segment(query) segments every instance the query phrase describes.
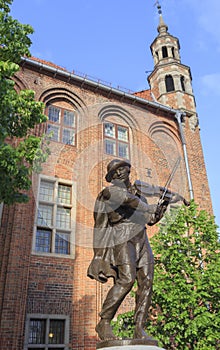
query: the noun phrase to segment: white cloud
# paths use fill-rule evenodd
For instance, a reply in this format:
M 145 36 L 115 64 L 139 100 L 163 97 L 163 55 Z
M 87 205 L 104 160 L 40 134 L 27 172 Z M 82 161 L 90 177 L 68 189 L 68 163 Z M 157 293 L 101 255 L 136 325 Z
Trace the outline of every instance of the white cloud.
M 216 95 L 220 96 L 220 73 L 216 73 L 214 74 L 209 74 L 205 75 L 200 79 L 201 83 L 201 91 L 204 95 L 208 95 L 211 94 L 216 96 Z

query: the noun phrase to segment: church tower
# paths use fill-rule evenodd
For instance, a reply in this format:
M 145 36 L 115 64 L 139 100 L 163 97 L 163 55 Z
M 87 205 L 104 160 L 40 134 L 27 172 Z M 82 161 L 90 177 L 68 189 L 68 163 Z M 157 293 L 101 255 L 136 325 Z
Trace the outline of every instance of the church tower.
M 196 108 L 194 96 L 192 88 L 192 79 L 191 72 L 189 67 L 181 63 L 179 40 L 168 32 L 168 28 L 163 19 L 161 8 L 158 2 L 157 6 L 159 15 L 159 24 L 157 28 L 158 32 L 157 36 L 151 45 L 151 50 L 154 62 L 154 68 L 152 72 L 148 77 L 148 81 L 150 86 L 151 91 L 156 100 L 160 103 L 185 112 L 189 115 L 196 117 Z

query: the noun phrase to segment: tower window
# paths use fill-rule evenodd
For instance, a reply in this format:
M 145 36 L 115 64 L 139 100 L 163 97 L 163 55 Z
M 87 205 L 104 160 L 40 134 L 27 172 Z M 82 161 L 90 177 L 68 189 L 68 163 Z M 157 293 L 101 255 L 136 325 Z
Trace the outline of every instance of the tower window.
M 104 137 L 105 153 L 111 155 L 117 156 L 121 158 L 124 158 L 129 159 L 129 137 L 128 128 L 123 126 L 119 125 L 109 122 L 105 122 L 104 125 Z
M 163 46 L 162 49 L 162 54 L 163 58 L 169 57 L 168 56 L 168 51 L 166 46 Z
M 184 76 L 181 76 L 180 79 L 182 91 L 185 91 L 185 80 Z
M 169 92 L 173 91 L 175 90 L 174 83 L 172 75 L 167 75 L 165 78 L 166 91 Z
M 173 58 L 175 58 L 175 50 L 173 46 L 171 49 L 171 50 Z

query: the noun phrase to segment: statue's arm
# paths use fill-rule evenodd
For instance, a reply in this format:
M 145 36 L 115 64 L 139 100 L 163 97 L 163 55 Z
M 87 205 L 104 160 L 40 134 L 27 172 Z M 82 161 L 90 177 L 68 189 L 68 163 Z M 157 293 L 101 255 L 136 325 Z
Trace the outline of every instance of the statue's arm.
M 110 205 L 112 206 L 116 206 L 116 208 L 122 205 L 127 206 L 130 208 L 135 209 L 142 212 L 154 213 L 156 209 L 156 205 L 149 205 L 145 202 L 143 201 L 137 196 L 129 192 L 125 189 L 121 189 L 111 186 L 113 187 L 106 188 L 106 190 L 104 193 L 106 200 L 108 200 Z

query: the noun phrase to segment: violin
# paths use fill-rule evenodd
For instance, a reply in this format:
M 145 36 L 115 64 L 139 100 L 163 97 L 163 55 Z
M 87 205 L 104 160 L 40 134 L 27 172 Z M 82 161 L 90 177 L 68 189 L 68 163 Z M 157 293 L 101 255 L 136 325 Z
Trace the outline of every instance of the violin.
M 159 206 L 166 203 L 166 205 L 180 201 L 181 201 L 185 204 L 183 205 L 189 206 L 190 203 L 182 196 L 177 193 L 172 191 L 165 187 L 158 186 L 152 185 L 149 184 L 140 180 L 136 180 L 134 183 L 134 187 L 137 195 L 139 196 L 150 197 L 159 197 L 158 204 Z

